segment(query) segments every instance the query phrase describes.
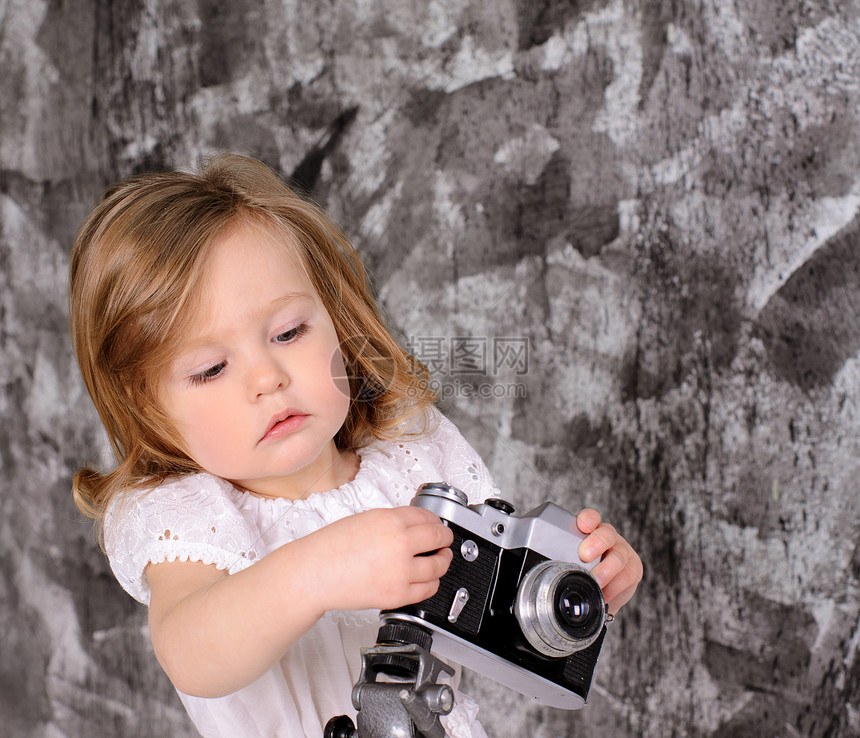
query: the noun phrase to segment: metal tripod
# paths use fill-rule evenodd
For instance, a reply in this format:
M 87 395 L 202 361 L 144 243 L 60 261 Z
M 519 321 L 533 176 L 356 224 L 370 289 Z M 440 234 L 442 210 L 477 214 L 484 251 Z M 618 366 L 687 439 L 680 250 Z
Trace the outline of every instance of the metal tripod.
M 417 644 L 381 645 L 361 649 L 362 665 L 361 674 L 352 691 L 352 702 L 357 712 L 358 729 L 347 715 L 333 718 L 326 725 L 324 738 L 446 738 L 439 717 L 450 713 L 454 705 L 454 693 L 450 686 L 435 683 L 441 673 L 453 674 L 455 670 L 434 657 L 428 650 Z M 400 665 L 400 672 L 414 674 L 414 681 L 377 682 L 377 677 L 392 661 Z

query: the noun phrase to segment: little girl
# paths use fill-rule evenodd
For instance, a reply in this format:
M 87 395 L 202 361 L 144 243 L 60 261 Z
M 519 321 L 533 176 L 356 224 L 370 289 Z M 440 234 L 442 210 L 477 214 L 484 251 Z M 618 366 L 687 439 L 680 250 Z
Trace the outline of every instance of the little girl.
M 201 734 L 206 737 L 321 736 L 329 717 L 354 713 L 349 697 L 360 668 L 360 647 L 375 644 L 378 610 L 416 602 L 433 595 L 450 562 L 452 533 L 430 512 L 408 505 L 420 483 L 444 480 L 465 491 L 473 503 L 498 494 L 484 464 L 454 426 L 434 409 L 426 369 L 403 351 L 387 332 L 372 298 L 358 254 L 322 211 L 295 195 L 263 164 L 241 156 L 212 159 L 199 175 L 178 172 L 143 175 L 111 187 L 86 220 L 76 240 L 71 261 L 71 331 L 83 379 L 104 424 L 118 464 L 108 475 L 84 468 L 73 479 L 78 508 L 102 521 L 105 548 L 119 583 L 148 608 L 153 649 Z M 603 557 L 594 571 L 613 613 L 630 598 L 641 576 L 641 562 L 628 543 L 589 509 L 578 516 L 585 540 L 578 551 L 585 561 Z M 473 701 L 460 693 L 445 725 L 451 736 L 484 736 Z

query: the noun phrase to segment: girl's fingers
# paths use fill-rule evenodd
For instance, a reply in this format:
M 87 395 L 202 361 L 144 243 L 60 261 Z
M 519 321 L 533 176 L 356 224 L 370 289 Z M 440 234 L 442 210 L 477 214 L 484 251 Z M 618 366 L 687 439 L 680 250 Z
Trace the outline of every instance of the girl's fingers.
M 429 598 L 435 595 L 439 588 L 439 579 L 429 582 L 415 583 L 409 586 L 409 593 L 404 604 L 412 604 L 420 602 Z
M 622 545 L 617 545 L 604 552 L 601 559 L 591 571 L 592 575 L 604 586 L 622 571 L 632 551 L 629 547 Z
M 414 583 L 428 583 L 439 580 L 447 571 L 451 563 L 453 556 L 451 549 L 446 547 L 429 556 L 415 556 L 412 564 L 410 580 Z
M 440 523 L 439 517 L 430 511 L 420 507 L 409 505 L 393 508 L 392 512 L 397 515 L 402 523 L 407 527 L 432 523 Z
M 615 615 L 633 596 L 639 583 L 637 582 L 607 602 L 607 607 L 610 614 Z
M 623 546 L 618 546 L 610 550 L 601 561 L 591 572 L 603 590 L 605 600 L 610 607 L 610 611 L 614 613 L 631 598 L 642 577 L 643 569 L 641 560 L 626 541 Z
M 411 550 L 416 554 L 432 552 L 449 547 L 453 541 L 453 533 L 450 528 L 444 525 L 436 518 L 437 522 L 412 526 L 409 530 Z
M 595 528 L 580 544 L 578 551 L 579 556 L 581 560 L 587 563 L 593 561 L 614 547 L 619 541 L 623 540 L 612 525 L 606 523 L 602 523 Z
M 582 534 L 589 534 L 597 528 L 601 521 L 601 516 L 599 512 L 590 508 L 585 508 L 577 514 L 577 526 Z
M 453 534 L 450 528 L 444 525 L 438 516 L 423 508 L 411 506 L 396 507 L 391 512 L 398 516 L 399 521 L 405 528 L 409 538 L 408 545 L 412 552 L 416 554 L 434 551 L 441 548 L 450 546 L 453 541 Z

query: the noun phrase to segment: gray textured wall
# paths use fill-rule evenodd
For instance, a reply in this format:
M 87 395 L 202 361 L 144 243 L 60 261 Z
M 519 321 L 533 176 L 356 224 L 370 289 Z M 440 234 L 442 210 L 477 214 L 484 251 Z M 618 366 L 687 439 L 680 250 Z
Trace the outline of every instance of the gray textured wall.
M 0 724 L 9 736 L 193 736 L 147 645 L 144 613 L 119 591 L 69 498 L 69 476 L 86 459 L 105 459 L 101 431 L 80 385 L 65 332 L 66 269 L 72 234 L 103 185 L 152 166 L 189 165 L 201 153 L 224 148 L 255 154 L 315 193 L 347 228 L 374 272 L 381 300 L 408 343 L 434 369 L 451 415 L 484 455 L 503 491 L 523 505 L 547 498 L 598 507 L 627 534 L 646 562 L 646 581 L 607 639 L 592 705 L 577 714 L 540 710 L 478 678 L 470 680 L 491 736 L 531 736 L 844 736 L 860 736 L 860 527 L 858 523 L 860 292 L 860 10 L 857 2 L 758 0 L 497 0 L 373 1 L 4 0 L 0 7 Z

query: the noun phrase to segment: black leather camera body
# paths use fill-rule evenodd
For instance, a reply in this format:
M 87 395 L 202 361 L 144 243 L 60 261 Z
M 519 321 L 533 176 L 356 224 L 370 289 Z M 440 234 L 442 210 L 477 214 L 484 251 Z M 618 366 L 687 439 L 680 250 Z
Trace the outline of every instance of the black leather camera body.
M 412 504 L 434 512 L 454 531 L 453 561 L 434 596 L 422 602 L 382 613 L 379 642 L 398 643 L 414 642 L 540 702 L 557 708 L 578 709 L 586 703 L 606 630 L 605 624 L 610 620 L 599 585 L 589 572 L 596 562 L 584 563 L 578 558 L 578 546 L 584 537 L 577 529 L 576 516 L 549 501 L 520 516 L 508 502 L 495 498 L 471 507 L 464 493 L 445 483 L 422 484 Z

